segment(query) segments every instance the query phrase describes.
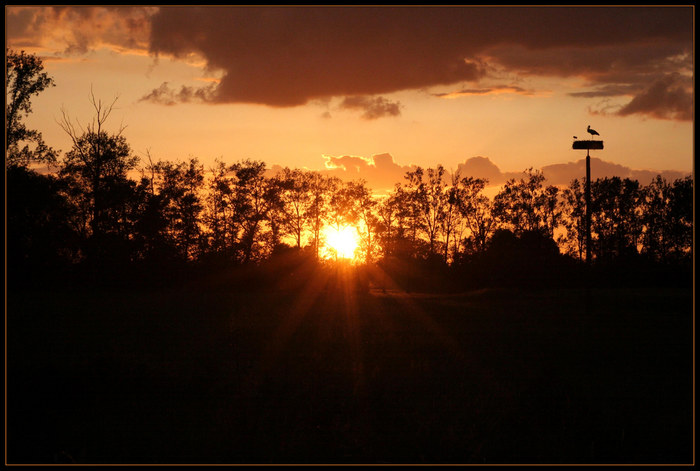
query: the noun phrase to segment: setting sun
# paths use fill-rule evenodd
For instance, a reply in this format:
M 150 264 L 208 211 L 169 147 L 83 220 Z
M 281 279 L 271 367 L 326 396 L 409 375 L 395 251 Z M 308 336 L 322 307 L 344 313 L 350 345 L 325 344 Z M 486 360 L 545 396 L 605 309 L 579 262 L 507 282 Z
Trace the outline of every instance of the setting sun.
M 337 257 L 339 258 L 350 259 L 354 258 L 355 252 L 358 246 L 358 241 L 357 232 L 354 227 L 350 226 L 339 229 L 329 226 L 327 226 L 325 231 L 327 249 L 327 258 L 333 258 Z

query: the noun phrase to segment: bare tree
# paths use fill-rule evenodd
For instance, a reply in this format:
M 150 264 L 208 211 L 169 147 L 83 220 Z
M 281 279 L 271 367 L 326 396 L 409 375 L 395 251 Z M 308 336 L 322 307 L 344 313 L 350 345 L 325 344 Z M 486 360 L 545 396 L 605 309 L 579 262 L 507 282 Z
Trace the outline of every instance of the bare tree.
M 110 133 L 105 130 L 105 124 L 113 111 L 117 98 L 109 104 L 104 104 L 101 100 L 97 100 L 91 90 L 90 101 L 95 113 L 90 123 L 84 128 L 78 123 L 69 118 L 65 110 L 62 110 L 62 118 L 58 123 L 73 142 L 73 147 L 65 154 L 60 173 L 65 176 L 71 177 L 84 192 L 90 212 L 90 226 L 93 237 L 99 238 L 107 229 L 114 211 L 114 197 L 128 182 L 128 172 L 136 168 L 139 158 L 133 155 L 122 133 L 126 126 L 121 125 L 116 132 Z

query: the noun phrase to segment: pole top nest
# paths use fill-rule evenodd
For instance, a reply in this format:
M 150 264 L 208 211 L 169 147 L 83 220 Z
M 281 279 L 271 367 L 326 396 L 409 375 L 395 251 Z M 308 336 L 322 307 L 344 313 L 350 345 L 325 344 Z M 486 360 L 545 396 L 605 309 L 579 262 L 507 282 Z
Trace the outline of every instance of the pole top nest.
M 604 148 L 603 141 L 599 140 L 574 140 L 572 147 L 575 150 L 588 150 L 597 149 L 601 150 Z

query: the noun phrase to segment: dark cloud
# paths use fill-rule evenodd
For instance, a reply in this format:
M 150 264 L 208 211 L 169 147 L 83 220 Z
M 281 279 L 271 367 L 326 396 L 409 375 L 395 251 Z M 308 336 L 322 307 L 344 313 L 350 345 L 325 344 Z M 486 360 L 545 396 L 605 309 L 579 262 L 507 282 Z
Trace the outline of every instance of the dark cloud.
M 573 92 L 568 94 L 573 97 L 590 98 L 613 97 L 632 94 L 638 91 L 639 87 L 635 85 L 625 84 L 624 85 L 618 84 L 608 84 L 591 90 L 580 92 Z
M 374 96 L 402 90 L 477 81 L 487 76 L 493 65 L 518 74 L 529 74 L 585 77 L 594 86 L 643 82 L 645 75 L 662 67 L 670 71 L 679 69 L 669 58 L 691 55 L 693 35 L 693 9 L 688 7 L 620 7 L 612 8 L 578 7 L 372 7 L 162 7 L 152 18 L 151 53 L 179 56 L 195 53 L 202 55 L 210 68 L 223 72 L 223 78 L 212 99 L 219 102 L 243 102 L 282 106 L 301 105 L 315 98 L 337 96 Z M 614 74 L 626 76 L 610 82 Z
M 408 6 L 398 7 L 358 6 L 252 7 L 233 6 L 89 7 L 7 7 L 6 12 L 8 44 L 28 44 L 35 40 L 63 42 L 66 52 L 81 53 L 104 45 L 184 58 L 193 53 L 204 58 L 207 70 L 221 75 L 220 84 L 200 97 L 211 103 L 252 103 L 283 107 L 301 105 L 314 100 L 341 97 L 366 98 L 367 118 L 395 113 L 399 107 L 376 98 L 396 91 L 444 86 L 461 90 L 461 95 L 503 92 L 529 93 L 516 87 L 477 85 L 484 83 L 512 83 L 530 75 L 580 78 L 588 89 L 571 95 L 583 98 L 624 97 L 630 101 L 618 110 L 620 115 L 641 113 L 654 118 L 689 119 L 693 89 L 676 81 L 669 83 L 667 77 L 681 76 L 684 81 L 692 81 L 694 70 L 693 56 L 694 8 L 689 6 L 589 7 L 506 7 Z M 185 99 L 198 94 L 191 89 L 180 95 Z
M 654 41 L 639 38 L 634 42 L 613 43 L 605 45 L 565 46 L 554 44 L 547 48 L 533 49 L 517 44 L 498 46 L 487 50 L 492 60 L 505 69 L 520 74 L 565 77 L 583 77 L 594 86 L 621 83 L 642 83 L 647 82 L 651 74 L 658 74 L 659 70 L 685 68 L 692 65 L 692 48 L 689 43 L 668 38 Z
M 170 106 L 181 103 L 189 103 L 193 102 L 198 103 L 206 102 L 210 101 L 211 97 L 214 92 L 215 84 L 204 87 L 197 88 L 193 87 L 183 86 L 178 90 L 171 89 L 168 82 L 164 82 L 157 88 L 142 97 L 139 101 L 151 102 L 163 105 Z
M 641 114 L 662 119 L 693 120 L 694 114 L 694 105 L 692 84 L 688 83 L 678 74 L 670 74 L 656 81 L 648 88 L 633 98 L 633 100 L 619 110 L 617 114 L 623 116 L 634 114 Z
M 608 98 L 619 97 L 632 99 L 625 105 L 618 105 L 611 113 L 607 103 L 600 113 L 621 115 L 641 114 L 660 119 L 693 120 L 693 67 L 691 50 L 671 41 L 662 41 L 655 43 L 641 42 L 617 47 L 607 47 L 595 49 L 566 49 L 558 48 L 542 51 L 529 51 L 521 47 L 505 48 L 496 55 L 502 66 L 520 73 L 561 76 L 581 76 L 588 81 L 589 89 L 568 94 L 573 97 L 590 98 Z
M 594 106 L 589 107 L 589 111 L 593 114 L 600 115 L 626 116 L 634 114 L 660 119 L 665 119 L 681 121 L 692 121 L 694 117 L 694 86 L 692 77 L 684 76 L 678 73 L 673 73 L 656 78 L 649 86 L 643 87 L 634 85 L 624 86 L 609 86 L 586 92 L 573 93 L 572 96 L 592 97 L 604 98 Z M 610 99 L 620 95 L 632 96 L 632 100 L 622 106 Z
M 393 102 L 383 97 L 354 96 L 350 97 L 345 97 L 339 106 L 343 109 L 358 109 L 363 111 L 362 118 L 369 120 L 387 116 L 398 116 L 401 112 L 401 104 L 398 102 Z
M 498 85 L 486 88 L 474 88 L 468 89 L 464 88 L 456 91 L 439 93 L 434 93 L 433 96 L 444 98 L 454 98 L 462 96 L 479 95 L 485 95 L 506 93 L 526 95 L 532 95 L 536 91 L 525 89 L 519 86 L 509 85 Z
M 478 66 L 463 60 L 468 56 L 451 46 L 445 47 L 446 38 L 441 35 L 455 36 L 458 24 L 444 25 L 446 16 L 442 10 L 426 9 L 428 17 L 433 16 L 432 25 L 421 23 L 420 9 L 409 8 L 353 7 L 282 7 L 188 8 L 164 8 L 153 17 L 151 47 L 153 53 L 181 56 L 191 52 L 202 54 L 210 67 L 225 72 L 216 99 L 226 102 L 247 102 L 281 106 L 301 105 L 314 98 L 332 96 L 374 95 L 435 84 L 447 84 L 479 78 Z

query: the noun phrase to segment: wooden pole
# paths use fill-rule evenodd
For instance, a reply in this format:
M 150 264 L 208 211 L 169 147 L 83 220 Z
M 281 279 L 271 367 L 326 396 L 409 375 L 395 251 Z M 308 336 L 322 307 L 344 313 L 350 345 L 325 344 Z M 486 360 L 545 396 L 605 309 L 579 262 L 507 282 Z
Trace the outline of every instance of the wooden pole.
M 589 150 L 587 150 L 586 163 L 586 181 L 585 192 L 586 212 L 585 216 L 586 234 L 586 263 L 590 265 L 591 261 L 591 190 L 590 160 Z

